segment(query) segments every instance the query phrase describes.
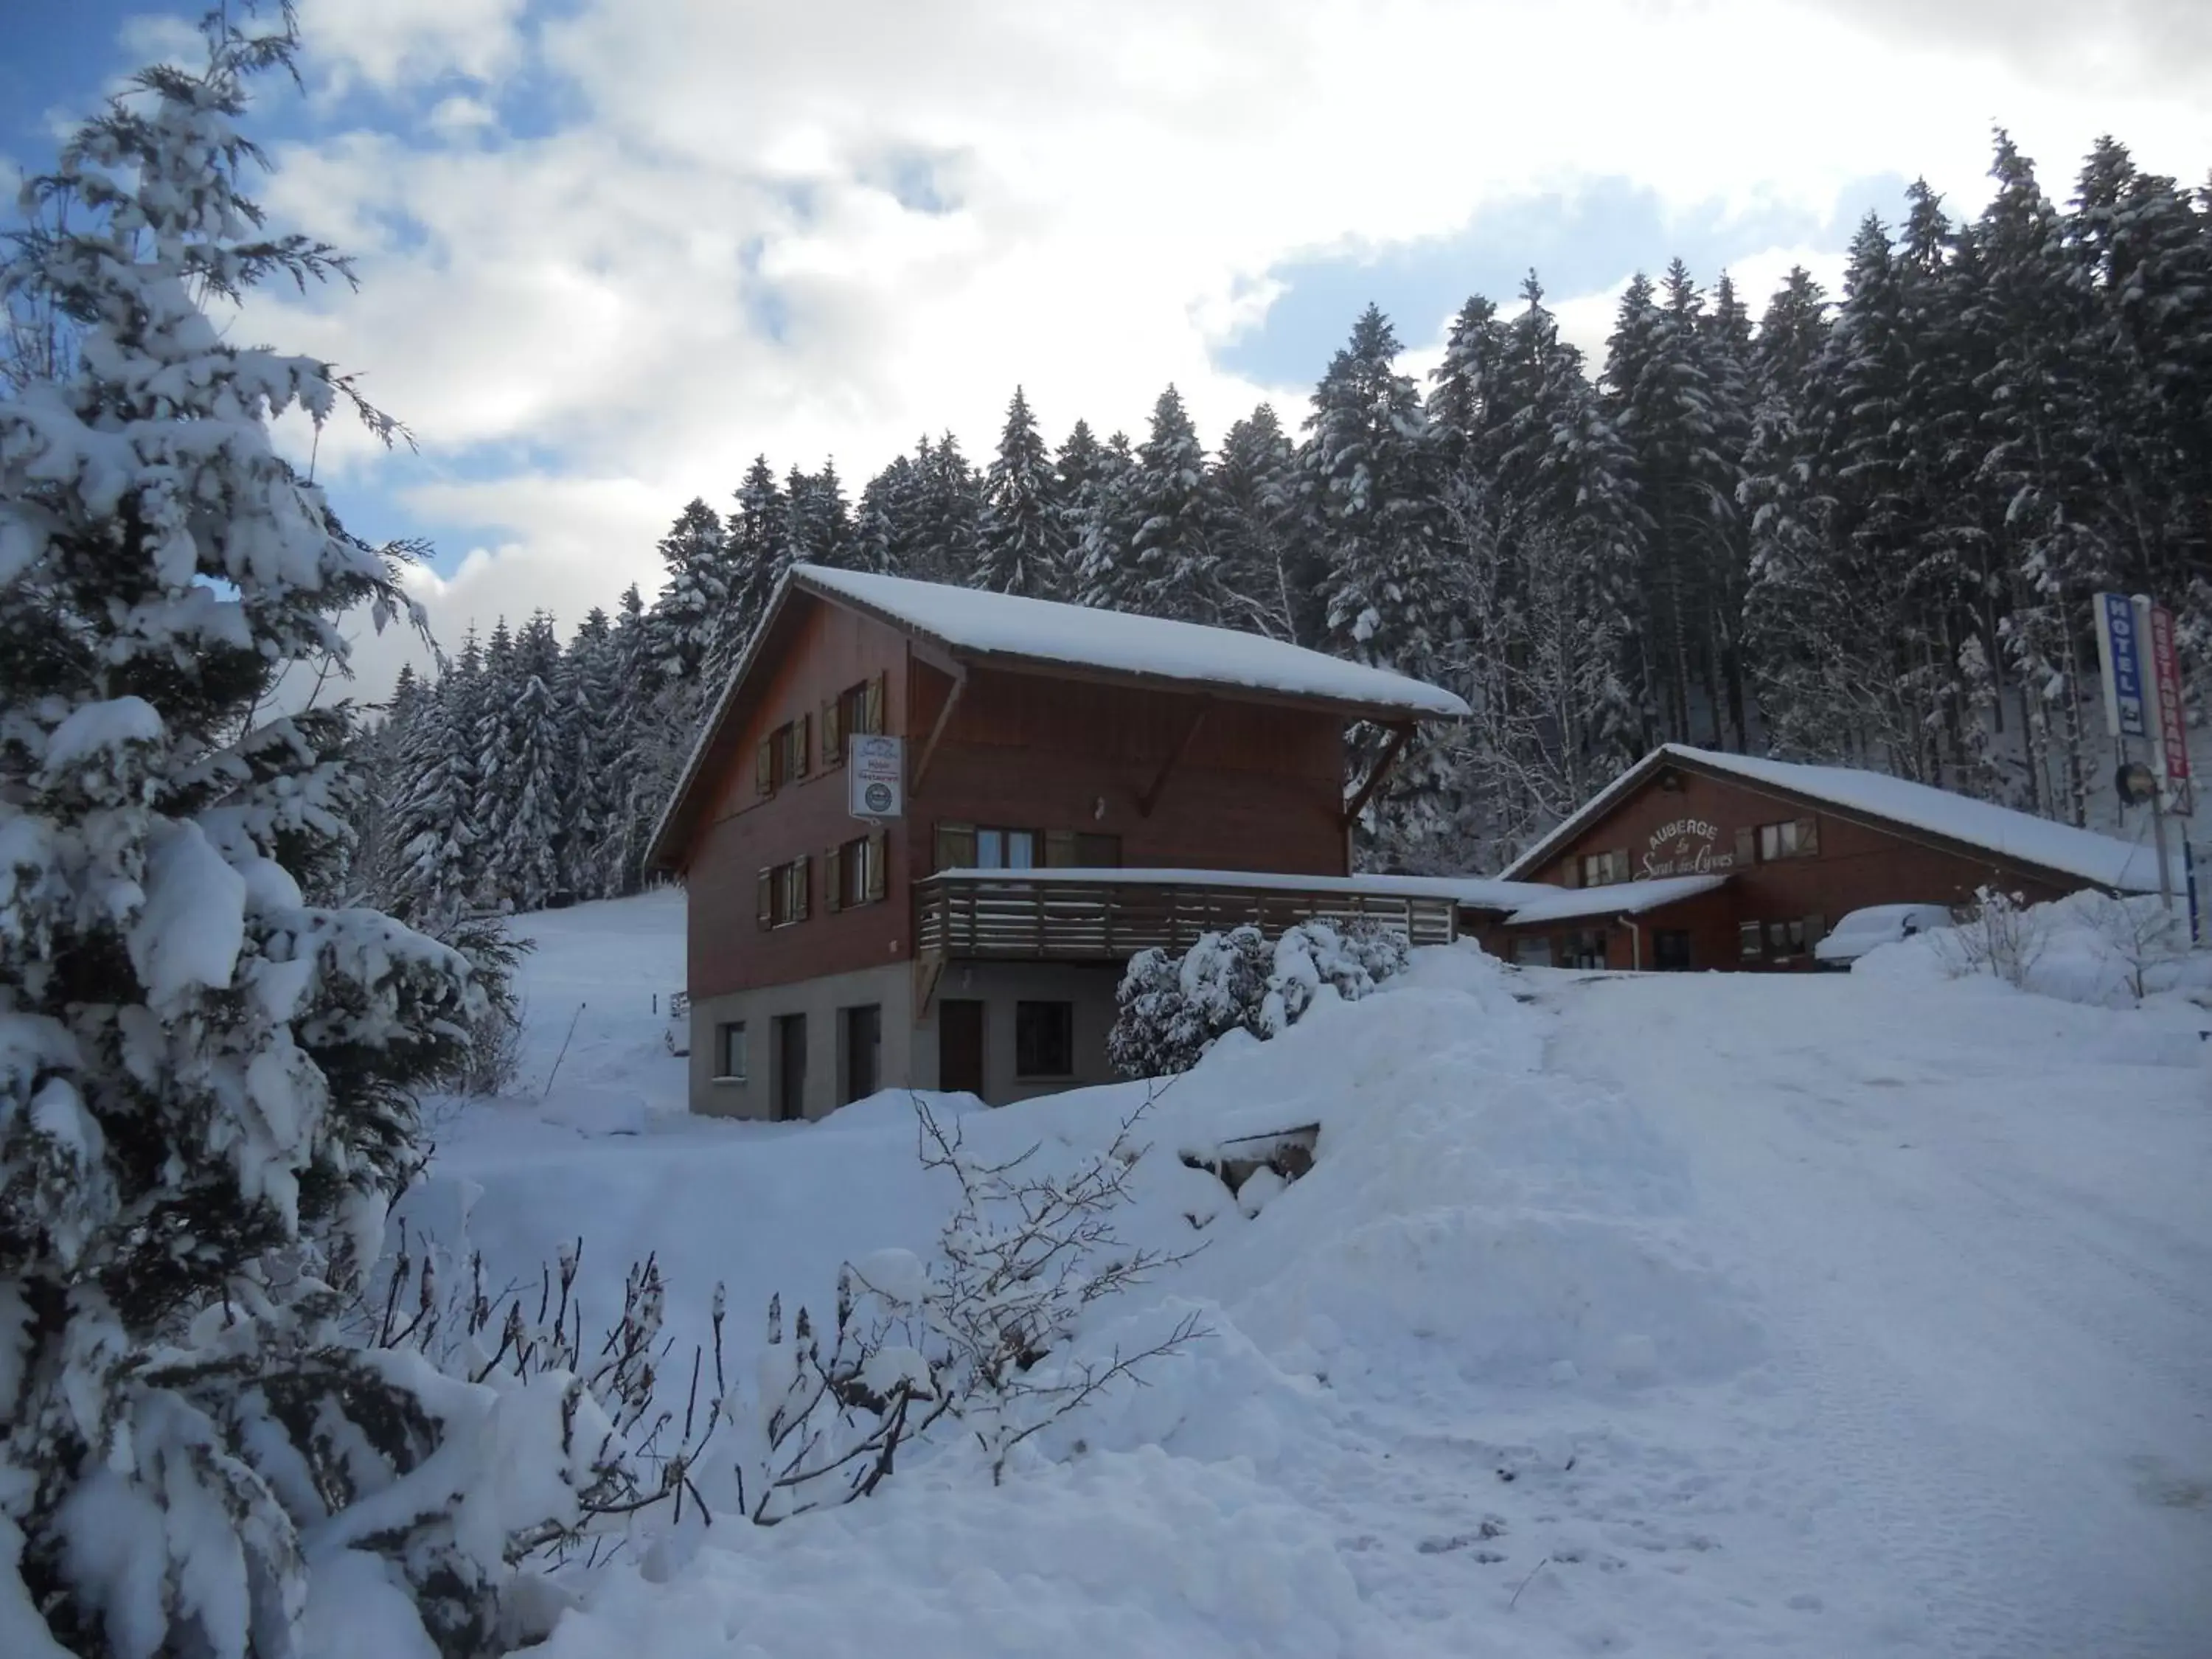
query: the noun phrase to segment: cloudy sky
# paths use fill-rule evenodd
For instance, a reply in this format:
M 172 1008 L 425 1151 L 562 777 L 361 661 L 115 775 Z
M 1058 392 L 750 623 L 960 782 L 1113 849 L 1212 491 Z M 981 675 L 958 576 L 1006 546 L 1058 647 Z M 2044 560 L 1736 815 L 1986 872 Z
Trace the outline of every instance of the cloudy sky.
M 325 434 L 315 465 L 352 525 L 370 536 L 428 535 L 439 550 L 420 585 L 441 638 L 544 605 L 566 625 L 635 581 L 653 591 L 657 536 L 691 495 L 723 504 L 756 452 L 783 469 L 833 456 L 851 489 L 921 434 L 949 428 L 981 459 L 1018 381 L 1055 442 L 1076 416 L 1137 434 L 1161 386 L 1181 386 L 1209 441 L 1263 397 L 1295 423 L 1312 384 L 1369 299 L 1392 314 L 1416 370 L 1434 363 L 1447 316 L 1474 290 L 1507 301 L 1533 264 L 1573 337 L 1595 353 L 1628 275 L 1680 253 L 1705 280 L 1726 267 L 1757 304 L 1793 261 L 1832 283 L 1850 229 L 1870 209 L 1891 218 L 1916 173 L 1968 213 L 1984 199 L 1990 125 L 2008 125 L 2058 196 L 2098 133 L 2119 136 L 2146 167 L 2199 180 L 2212 168 L 2212 4 L 2172 0 L 303 0 L 305 94 L 271 87 L 259 123 L 279 167 L 263 194 L 276 215 L 356 253 L 362 291 L 257 303 L 252 336 L 337 360 L 418 434 L 418 453 L 387 457 L 350 430 Z M 0 59 L 0 159 L 19 167 L 50 156 L 53 133 L 131 64 L 173 50 L 207 0 L 7 0 L 9 50 Z M 364 680 L 389 678 L 392 645 L 365 650 Z

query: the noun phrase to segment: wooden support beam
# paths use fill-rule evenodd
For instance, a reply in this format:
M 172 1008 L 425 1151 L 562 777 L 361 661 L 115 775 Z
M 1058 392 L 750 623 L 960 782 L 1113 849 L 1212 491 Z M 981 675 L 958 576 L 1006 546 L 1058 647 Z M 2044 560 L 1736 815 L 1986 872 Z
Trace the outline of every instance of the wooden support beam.
M 907 786 L 907 796 L 911 799 L 921 793 L 932 763 L 969 683 L 964 668 L 954 672 L 952 687 L 934 722 Z
M 1158 803 L 1170 776 L 1186 754 L 1206 716 L 1213 705 L 1212 698 L 1200 698 L 1169 753 L 1147 789 L 1139 797 L 1137 804 L 1140 817 L 1149 817 Z
M 1392 738 L 1366 780 L 1344 808 L 1340 824 L 1347 830 L 1353 826 L 1363 811 L 1400 760 L 1413 733 L 1413 725 L 1407 723 L 1392 727 Z

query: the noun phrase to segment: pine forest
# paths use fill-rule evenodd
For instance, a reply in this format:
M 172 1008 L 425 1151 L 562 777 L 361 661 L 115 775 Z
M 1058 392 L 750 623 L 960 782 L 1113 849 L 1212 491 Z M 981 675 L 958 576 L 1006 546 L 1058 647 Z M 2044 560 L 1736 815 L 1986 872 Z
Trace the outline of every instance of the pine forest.
M 1649 746 L 1667 740 L 1868 766 L 2085 823 L 2107 767 L 2087 599 L 2102 587 L 2154 593 L 2174 610 L 2195 683 L 2212 654 L 2212 194 L 2138 171 L 2121 143 L 2100 142 L 2062 204 L 2000 132 L 1989 205 L 1970 220 L 1916 185 L 1901 224 L 1861 223 L 1837 295 L 1796 269 L 1758 313 L 1723 272 L 1706 284 L 1679 260 L 1628 285 L 1600 364 L 1563 339 L 1534 272 L 1510 301 L 1469 297 L 1426 386 L 1401 371 L 1393 323 L 1370 306 L 1299 411 L 1257 407 L 1208 449 L 1174 386 L 1162 391 L 1139 438 L 1075 421 L 1055 453 L 1018 387 L 988 461 L 973 461 L 951 434 L 924 438 L 850 495 L 836 473 L 753 461 L 721 506 L 696 498 L 659 541 L 665 586 L 586 617 L 563 646 L 544 613 L 461 641 L 435 681 L 404 678 L 369 747 L 371 885 L 402 914 L 617 895 L 635 887 L 644 844 L 703 714 L 791 563 L 811 561 L 1251 629 L 1453 687 L 1476 711 L 1402 765 L 1362 854 L 1377 868 L 1493 871 Z

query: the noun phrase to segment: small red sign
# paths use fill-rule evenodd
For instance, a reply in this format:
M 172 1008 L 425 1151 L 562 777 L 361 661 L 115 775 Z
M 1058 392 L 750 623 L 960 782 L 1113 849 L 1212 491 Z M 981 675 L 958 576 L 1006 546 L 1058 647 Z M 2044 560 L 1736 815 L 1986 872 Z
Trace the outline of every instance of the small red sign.
M 2180 785 L 2190 778 L 2185 710 L 2172 613 L 2161 606 L 2152 606 L 2148 614 L 2153 688 L 2157 710 L 2162 774 L 2169 785 Z

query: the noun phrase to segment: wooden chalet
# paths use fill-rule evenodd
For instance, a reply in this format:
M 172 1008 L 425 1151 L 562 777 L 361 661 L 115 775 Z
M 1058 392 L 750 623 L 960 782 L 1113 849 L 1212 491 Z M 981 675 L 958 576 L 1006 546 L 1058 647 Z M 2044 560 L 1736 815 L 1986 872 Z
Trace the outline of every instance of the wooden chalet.
M 1650 753 L 1507 868 L 1498 883 L 1469 882 L 1460 888 L 1460 924 L 1495 953 L 1524 964 L 1644 969 L 1803 969 L 1815 965 L 1814 950 L 1826 929 L 1849 912 L 1878 905 L 1966 906 L 1984 885 L 2039 903 L 2089 887 L 2116 892 L 2155 891 L 2160 884 L 2150 848 L 1889 775 L 1841 767 L 1799 764 L 1669 744 Z
M 1312 916 L 1372 916 L 1425 944 L 1455 937 L 1455 902 L 1435 889 L 1349 874 L 1349 830 L 1420 720 L 1464 714 L 1455 696 L 1399 676 L 1237 632 L 895 578 L 801 566 L 791 571 L 710 717 L 648 850 L 648 868 L 685 879 L 693 1108 L 752 1118 L 814 1117 L 887 1086 L 966 1090 L 994 1103 L 1109 1078 L 1104 1047 L 1122 965 L 1139 949 L 1188 945 L 1200 933 L 1252 921 L 1272 932 Z M 855 817 L 872 804 L 850 787 L 854 738 L 899 738 L 891 815 Z M 1346 731 L 1358 721 L 1390 734 L 1368 775 L 1348 781 Z

